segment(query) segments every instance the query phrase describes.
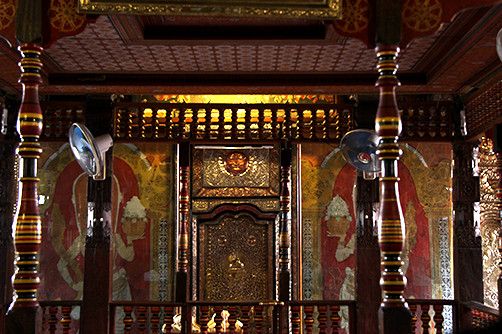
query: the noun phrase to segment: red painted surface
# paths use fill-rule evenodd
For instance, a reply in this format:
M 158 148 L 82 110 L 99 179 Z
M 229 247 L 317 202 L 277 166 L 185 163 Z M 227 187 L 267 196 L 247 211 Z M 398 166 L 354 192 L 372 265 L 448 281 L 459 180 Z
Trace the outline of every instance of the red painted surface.
M 56 183 L 52 201 L 45 212 L 42 225 L 44 238 L 42 243 L 41 264 L 41 278 L 43 283 L 40 292 L 40 300 L 69 300 L 81 298 L 83 274 L 85 238 L 81 236 L 85 233 L 86 219 L 86 199 L 87 179 L 76 162 L 72 161 L 60 173 Z M 125 291 L 130 290 L 130 297 L 134 300 L 145 300 L 149 299 L 150 241 L 148 222 L 145 227 L 144 236 L 129 237 L 129 242 L 123 227 L 124 212 L 127 202 L 134 196 L 139 196 L 139 190 L 138 181 L 131 167 L 122 159 L 114 158 L 114 176 L 112 206 L 112 219 L 116 219 L 116 223 L 112 223 L 112 271 L 115 277 L 113 282 L 116 291 L 123 291 L 115 297 L 124 298 L 129 294 Z M 124 258 L 116 250 L 116 246 L 119 242 L 120 237 L 124 244 L 133 249 L 133 257 Z M 128 283 L 123 289 L 118 289 L 123 282 L 116 277 L 125 275 Z M 66 281 L 63 276 L 67 270 Z M 61 214 L 58 218 L 58 209 Z

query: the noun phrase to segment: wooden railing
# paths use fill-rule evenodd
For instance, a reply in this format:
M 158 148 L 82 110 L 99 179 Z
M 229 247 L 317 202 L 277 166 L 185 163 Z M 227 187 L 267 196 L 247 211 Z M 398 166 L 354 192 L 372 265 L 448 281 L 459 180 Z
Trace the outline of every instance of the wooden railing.
M 138 333 L 179 333 L 180 327 L 186 314 L 190 314 L 188 324 L 190 329 L 186 332 L 217 333 L 225 332 L 232 333 L 238 333 L 239 326 L 246 333 L 252 334 L 295 333 L 351 333 L 356 333 L 356 301 L 312 301 L 292 302 L 286 305 L 273 301 L 271 302 L 190 302 L 184 306 L 180 304 L 160 302 L 113 302 L 110 306 L 113 320 L 110 329 L 110 333 L 123 333 L 127 334 Z M 291 319 L 279 319 L 281 308 L 288 308 Z M 285 328 L 281 329 L 281 323 Z
M 81 102 L 59 102 L 42 102 L 41 107 L 43 111 L 43 128 L 41 140 L 46 141 L 54 140 L 67 141 L 68 139 L 68 132 L 71 125 L 75 122 L 85 123 L 85 103 Z
M 65 334 L 76 333 L 79 327 L 79 320 L 72 318 L 72 311 L 80 316 L 80 310 L 76 308 L 81 306 L 81 301 L 41 301 L 40 303 L 42 319 L 39 328 L 40 328 L 37 334 L 46 333 L 50 334 L 61 333 Z
M 141 302 L 118 301 L 110 303 L 110 333 L 140 334 L 179 333 L 182 320 L 187 319 L 188 328 L 186 332 L 217 333 L 225 332 L 236 333 L 236 328 L 241 327 L 245 333 L 253 334 L 316 333 L 340 333 L 355 334 L 357 325 L 356 310 L 356 301 L 296 301 L 285 304 L 274 302 L 191 302 L 184 304 L 165 302 Z M 438 334 L 451 332 L 456 334 L 459 330 L 484 328 L 494 324 L 498 318 L 498 311 L 478 303 L 459 304 L 454 300 L 408 299 L 409 308 L 413 315 L 411 333 Z M 72 317 L 72 312 L 78 314 L 76 307 L 81 305 L 81 301 L 41 301 L 42 319 L 39 333 L 58 334 L 78 333 L 79 321 Z M 451 323 L 447 326 L 445 313 L 449 307 L 451 311 Z M 280 319 L 280 314 L 289 314 L 289 319 Z M 279 312 L 286 307 L 288 312 Z
M 269 141 L 285 139 L 303 141 L 339 141 L 344 134 L 353 128 L 352 121 L 352 107 L 333 104 L 202 104 L 170 103 L 127 103 L 123 102 L 117 104 L 115 108 L 114 140 L 179 141 L 187 140 L 196 141 Z
M 434 333 L 438 334 L 445 333 L 444 328 L 444 316 L 445 306 L 448 306 L 452 308 L 452 325 L 453 333 L 456 333 L 457 325 L 457 302 L 453 300 L 417 299 L 409 299 L 407 300 L 412 316 L 412 333 Z
M 402 140 L 437 141 L 451 141 L 452 139 L 461 135 L 456 128 L 453 117 L 454 113 L 459 112 L 455 110 L 455 105 L 453 101 L 420 101 L 415 100 L 411 101 L 404 101 L 399 104 L 400 111 L 402 119 L 403 129 L 401 135 Z
M 356 333 L 357 324 L 356 313 L 356 301 L 344 300 L 338 301 L 305 301 L 293 302 L 289 303 L 291 315 L 291 326 L 293 334 L 305 333 L 307 334 L 318 333 L 322 334 L 327 333 L 340 333 L 344 330 L 344 333 Z

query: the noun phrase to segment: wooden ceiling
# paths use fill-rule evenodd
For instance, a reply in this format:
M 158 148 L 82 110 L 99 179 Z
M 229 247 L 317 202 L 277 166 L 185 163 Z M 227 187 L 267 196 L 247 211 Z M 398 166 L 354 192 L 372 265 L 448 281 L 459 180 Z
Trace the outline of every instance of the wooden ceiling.
M 375 53 L 359 40 L 338 35 L 330 21 L 278 19 L 273 21 L 260 19 L 142 16 L 117 15 L 99 17 L 78 35 L 60 39 L 46 50 L 44 57 L 45 82 L 41 89 L 41 94 L 78 94 L 101 93 L 144 94 L 167 93 L 171 94 L 260 93 L 375 93 L 374 83 L 376 79 Z M 402 84 L 400 91 L 410 93 L 470 94 L 487 82 L 502 81 L 501 63 L 496 54 L 495 37 L 502 21 L 502 5 L 465 10 L 433 35 L 413 40 L 401 53 L 399 61 L 400 67 L 398 74 Z M 19 93 L 18 53 L 5 43 L 0 46 L 0 89 Z

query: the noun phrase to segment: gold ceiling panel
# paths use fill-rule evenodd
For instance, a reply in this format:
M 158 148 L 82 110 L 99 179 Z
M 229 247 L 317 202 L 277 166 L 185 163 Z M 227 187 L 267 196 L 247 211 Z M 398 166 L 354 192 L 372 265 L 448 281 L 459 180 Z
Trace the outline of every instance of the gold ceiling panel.
M 125 14 L 150 15 L 191 15 L 214 16 L 253 17 L 283 17 L 317 19 L 324 18 L 334 19 L 341 18 L 341 0 L 290 0 L 286 1 L 268 0 L 255 0 L 251 1 L 239 0 L 196 0 L 192 1 L 170 0 L 79 0 L 79 12 L 83 13 L 104 14 L 118 13 Z

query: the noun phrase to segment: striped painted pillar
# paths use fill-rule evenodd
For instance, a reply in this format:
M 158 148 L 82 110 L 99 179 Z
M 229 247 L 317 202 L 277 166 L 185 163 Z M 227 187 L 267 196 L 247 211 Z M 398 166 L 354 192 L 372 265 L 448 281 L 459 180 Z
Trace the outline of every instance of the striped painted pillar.
M 379 333 L 409 334 L 411 327 L 411 314 L 403 296 L 406 283 L 406 278 L 402 271 L 403 263 L 401 257 L 404 244 L 405 232 L 405 226 L 399 196 L 398 185 L 399 181 L 398 172 L 398 161 L 402 153 L 398 144 L 398 138 L 402 127 L 399 112 L 397 106 L 395 88 L 400 84 L 396 76 L 399 47 L 395 45 L 378 45 L 376 49 L 378 63 L 377 68 L 379 75 L 376 85 L 380 91 L 380 99 L 376 117 L 376 131 L 380 138 L 377 154 L 381 164 L 382 173 L 379 181 L 380 185 L 380 212 L 378 230 L 378 238 L 381 254 L 381 277 L 380 281 L 383 297 L 379 312 Z
M 33 44 L 24 44 L 19 47 L 22 57 L 19 64 L 21 69 L 20 83 L 23 87 L 23 93 L 19 116 L 21 141 L 19 149 L 19 155 L 21 159 L 19 185 L 21 194 L 18 213 L 15 228 L 14 241 L 16 258 L 15 263 L 17 268 L 13 282 L 14 293 L 13 308 L 35 308 L 39 306 L 37 298 L 37 291 L 40 281 L 38 272 L 41 237 L 41 218 L 39 213 L 37 187 L 38 182 L 37 173 L 37 162 L 42 152 L 39 140 L 42 130 L 42 112 L 39 104 L 38 87 L 42 82 L 40 73 L 42 66 L 40 57 L 43 50 L 40 46 Z

